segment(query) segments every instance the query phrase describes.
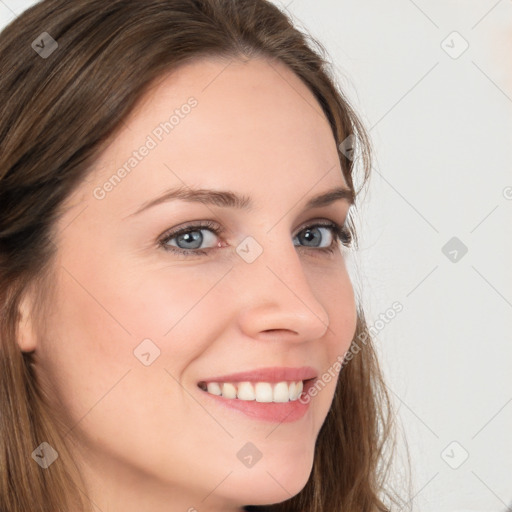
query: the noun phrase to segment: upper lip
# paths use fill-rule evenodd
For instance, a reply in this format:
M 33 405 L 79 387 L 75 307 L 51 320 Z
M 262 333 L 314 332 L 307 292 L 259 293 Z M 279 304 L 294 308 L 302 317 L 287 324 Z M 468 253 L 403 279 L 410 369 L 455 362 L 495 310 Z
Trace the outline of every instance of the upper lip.
M 200 382 L 242 382 L 246 381 L 263 382 L 270 382 L 275 383 L 283 381 L 302 381 L 311 379 L 316 377 L 317 373 L 314 368 L 307 366 L 301 367 L 268 367 L 226 375 L 222 375 L 204 379 Z

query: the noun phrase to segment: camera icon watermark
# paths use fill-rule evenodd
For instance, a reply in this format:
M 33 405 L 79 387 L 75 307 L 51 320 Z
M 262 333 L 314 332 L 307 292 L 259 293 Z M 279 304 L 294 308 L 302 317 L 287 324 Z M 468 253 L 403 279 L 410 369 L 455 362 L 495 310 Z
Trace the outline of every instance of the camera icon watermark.
M 134 350 L 133 352 L 136 358 L 145 366 L 149 366 L 159 357 L 161 352 L 158 346 L 150 339 L 144 339 Z
M 453 59 L 457 59 L 469 48 L 469 44 L 465 38 L 457 31 L 452 31 L 441 43 L 441 48 Z
M 457 237 L 454 236 L 443 246 L 441 250 L 444 255 L 453 263 L 457 263 L 465 256 L 468 251 L 468 247 Z
M 237 453 L 237 458 L 248 468 L 252 468 L 262 457 L 262 453 L 252 442 L 247 442 Z
M 457 469 L 468 459 L 469 455 L 467 451 L 460 443 L 456 441 L 452 441 L 449 445 L 445 447 L 441 454 L 441 458 L 453 469 Z
M 41 468 L 46 469 L 58 458 L 58 453 L 50 444 L 46 442 L 42 442 L 31 454 L 31 456 L 37 463 Z
M 354 159 L 356 140 L 355 134 L 351 134 L 342 141 L 338 146 L 339 151 L 349 160 L 351 161 Z
M 52 38 L 47 32 L 43 32 L 32 42 L 31 47 L 44 59 L 48 58 L 58 47 L 57 41 Z
M 248 236 L 236 247 L 236 251 L 242 259 L 248 263 L 252 263 L 262 254 L 263 250 L 262 246 L 252 237 Z

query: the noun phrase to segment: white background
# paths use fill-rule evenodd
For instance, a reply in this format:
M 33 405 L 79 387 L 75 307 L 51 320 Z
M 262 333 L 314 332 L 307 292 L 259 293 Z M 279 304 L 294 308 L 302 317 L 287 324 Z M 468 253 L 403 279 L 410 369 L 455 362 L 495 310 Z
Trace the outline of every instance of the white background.
M 412 459 L 413 509 L 420 512 L 504 511 L 512 501 L 512 257 L 512 0 L 447 0 L 273 0 L 326 47 L 340 85 L 369 129 L 376 154 L 370 187 L 357 217 L 361 235 L 357 272 L 353 280 L 366 309 L 370 326 L 398 300 L 404 310 L 379 330 L 376 340 L 391 395 L 396 405 Z M 35 1 L 0 0 L 0 23 L 2 27 Z M 465 256 L 459 250 L 454 263 L 440 249 L 455 236 L 469 249 Z M 397 461 L 405 453 L 402 439 Z

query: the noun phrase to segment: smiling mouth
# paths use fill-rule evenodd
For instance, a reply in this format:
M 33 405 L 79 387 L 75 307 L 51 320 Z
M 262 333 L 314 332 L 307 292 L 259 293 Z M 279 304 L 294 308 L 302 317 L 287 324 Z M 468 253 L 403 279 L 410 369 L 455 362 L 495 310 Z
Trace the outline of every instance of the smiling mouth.
M 265 403 L 273 402 L 280 403 L 284 403 L 298 400 L 305 387 L 309 387 L 316 378 L 311 379 L 294 381 L 268 382 L 261 381 L 255 382 L 246 381 L 236 382 L 199 382 L 198 387 L 207 393 L 231 400 L 253 401 Z

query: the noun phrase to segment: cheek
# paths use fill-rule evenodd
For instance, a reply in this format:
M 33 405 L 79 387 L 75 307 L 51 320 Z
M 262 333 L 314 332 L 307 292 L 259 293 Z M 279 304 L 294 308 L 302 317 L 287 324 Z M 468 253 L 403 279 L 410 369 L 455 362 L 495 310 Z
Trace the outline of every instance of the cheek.
M 341 289 L 339 292 L 339 298 L 337 304 L 338 309 L 332 313 L 338 334 L 339 341 L 339 345 L 343 353 L 347 350 L 355 333 L 357 321 L 357 311 L 353 287 L 347 274 L 344 274 L 344 278 L 342 280 Z
M 328 314 L 329 326 L 323 338 L 320 342 L 324 350 L 319 380 L 309 394 L 309 398 L 317 409 L 318 413 L 317 433 L 330 409 L 341 370 L 341 364 L 354 336 L 357 323 L 357 311 L 354 292 L 349 275 L 343 262 L 338 261 L 326 270 L 314 269 L 308 274 L 308 279 L 317 299 L 322 303 Z
M 328 312 L 330 321 L 329 327 L 330 327 L 328 340 L 328 362 L 322 375 L 322 379 L 331 390 L 332 397 L 333 397 L 341 368 L 341 365 L 354 337 L 357 323 L 357 310 L 353 288 L 348 274 L 344 267 L 336 274 L 338 279 L 328 282 L 329 290 L 327 293 Z M 330 408 L 331 401 L 327 404 Z
M 145 269 L 139 265 L 138 270 L 118 258 L 115 266 L 102 259 L 101 265 L 91 257 L 87 266 L 78 262 L 73 266 L 69 260 L 58 271 L 58 290 L 52 316 L 48 321 L 48 331 L 39 351 L 44 374 L 42 378 L 53 386 L 57 403 L 64 403 L 74 418 L 80 417 L 121 378 L 129 371 L 151 370 L 143 375 L 133 374 L 128 377 L 134 384 L 133 392 L 137 394 L 142 387 L 148 388 L 150 379 L 157 379 L 153 383 L 154 389 L 162 389 L 162 375 L 168 382 L 170 378 L 164 371 L 167 367 L 177 379 L 192 360 L 200 354 L 211 339 L 211 330 L 204 327 L 221 321 L 212 296 L 218 302 L 219 296 L 209 293 L 224 272 L 214 270 L 200 274 L 190 268 L 174 268 Z M 144 384 L 135 385 L 136 377 Z
M 357 321 L 357 311 L 354 290 L 343 260 L 341 260 L 327 271 L 323 272 L 311 277 L 311 279 L 316 279 L 316 295 L 322 302 L 328 314 L 329 320 L 329 328 L 325 335 L 328 340 L 329 352 L 329 358 L 332 363 L 340 353 L 344 353 L 348 348 L 354 335 Z
M 179 380 L 182 372 L 201 350 L 201 339 L 190 337 L 195 343 L 187 343 L 180 326 L 192 315 L 191 308 L 207 290 L 207 284 L 200 280 L 174 279 L 167 283 L 159 279 L 134 279 L 122 268 L 86 266 L 74 269 L 69 265 L 58 273 L 58 289 L 47 331 L 38 351 L 39 361 L 37 368 L 42 384 L 48 387 L 52 406 L 57 414 L 62 415 L 67 428 L 82 439 L 84 446 L 100 448 L 97 452 L 121 454 L 123 446 L 148 446 L 147 432 L 165 432 L 165 439 L 179 439 L 183 425 L 194 404 L 170 374 Z M 151 442 L 157 442 L 158 436 L 153 436 Z M 176 324 L 176 328 L 164 336 Z
M 211 292 L 223 274 L 212 269 L 207 270 L 184 268 L 156 269 L 143 273 L 131 282 L 125 284 L 124 295 L 119 297 L 121 312 L 136 337 L 152 337 L 165 340 L 163 344 L 168 343 L 171 338 L 185 326 L 192 323 L 195 327 L 204 330 L 209 312 L 213 315 L 215 308 L 215 303 L 211 298 L 216 294 Z M 215 292 L 222 288 L 220 284 Z
M 37 352 L 41 362 L 39 370 L 42 374 L 43 381 L 48 383 L 52 388 L 50 395 L 59 411 L 65 412 L 69 426 L 73 425 L 91 409 L 129 368 L 130 355 L 135 340 L 129 331 L 130 327 L 123 315 L 119 314 L 122 306 L 110 293 L 110 289 L 103 273 L 92 265 L 87 267 L 90 274 L 80 273 L 70 265 L 60 268 L 57 276 L 58 286 L 52 313 L 47 321 L 47 328 Z

